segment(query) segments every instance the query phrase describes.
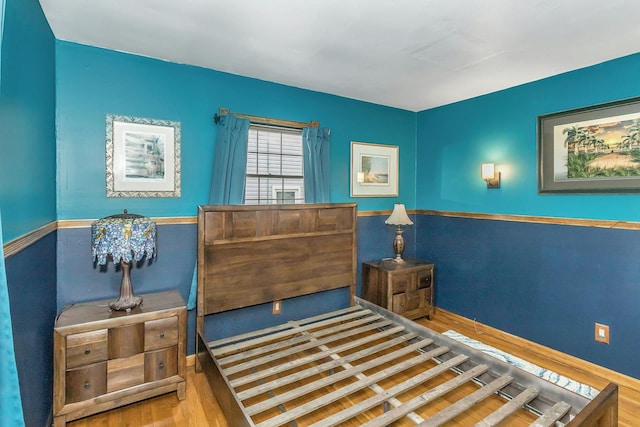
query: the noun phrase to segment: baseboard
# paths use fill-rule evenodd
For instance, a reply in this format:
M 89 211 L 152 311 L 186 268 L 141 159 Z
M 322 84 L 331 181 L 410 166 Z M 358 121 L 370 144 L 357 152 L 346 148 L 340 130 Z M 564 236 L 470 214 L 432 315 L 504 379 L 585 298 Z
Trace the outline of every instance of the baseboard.
M 186 358 L 186 367 L 189 368 L 195 366 L 195 354 L 191 355 L 188 355 Z
M 583 359 L 573 356 L 506 332 L 464 317 L 440 308 L 436 308 L 435 316 L 443 316 L 453 324 L 457 323 L 463 328 L 468 329 L 507 341 L 512 342 L 527 349 L 532 352 L 554 358 L 557 360 L 566 360 L 570 365 L 579 366 L 584 370 L 616 383 L 620 386 L 627 387 L 640 392 L 640 380 L 602 366 L 594 364 Z M 424 323 L 427 328 L 429 323 Z M 458 332 L 465 333 L 462 330 Z

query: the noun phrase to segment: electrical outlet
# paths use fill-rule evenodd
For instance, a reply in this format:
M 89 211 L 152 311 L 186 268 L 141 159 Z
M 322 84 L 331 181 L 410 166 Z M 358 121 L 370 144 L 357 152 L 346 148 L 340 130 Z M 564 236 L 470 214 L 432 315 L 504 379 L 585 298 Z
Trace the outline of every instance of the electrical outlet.
M 604 343 L 609 344 L 609 326 L 603 324 L 595 323 L 595 341 Z
M 282 301 L 280 300 L 277 300 L 273 301 L 273 306 L 272 313 L 275 314 L 279 314 L 281 313 L 282 305 Z

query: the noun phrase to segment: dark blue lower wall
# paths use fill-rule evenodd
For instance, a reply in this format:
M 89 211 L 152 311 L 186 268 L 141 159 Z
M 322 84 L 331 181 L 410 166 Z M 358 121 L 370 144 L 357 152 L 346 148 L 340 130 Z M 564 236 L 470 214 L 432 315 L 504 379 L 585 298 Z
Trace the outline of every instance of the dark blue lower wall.
M 633 361 L 640 350 L 640 342 L 636 339 L 640 313 L 640 231 L 460 218 L 421 214 L 413 217 L 416 224 L 405 231 L 406 248 L 405 256 L 428 260 L 436 263 L 436 305 L 442 308 L 558 350 L 640 379 L 640 367 Z M 58 309 L 72 302 L 116 297 L 121 276 L 110 263 L 105 272 L 93 266 L 90 255 L 90 229 L 58 230 Z M 135 269 L 132 273 L 136 294 L 176 288 L 187 299 L 195 261 L 197 225 L 161 225 L 158 232 L 159 258 Z M 393 256 L 393 229 L 384 224 L 386 214 L 358 217 L 358 293 L 359 295 L 361 262 Z M 277 323 L 286 317 L 271 315 L 271 304 L 264 304 L 242 312 L 236 311 L 212 319 L 216 338 Z M 309 296 L 283 303 L 284 313 L 292 318 L 305 317 L 305 306 L 321 310 L 341 306 L 345 295 L 331 293 L 317 301 Z M 607 345 L 594 342 L 594 322 L 610 325 L 611 344 Z M 190 310 L 188 320 L 188 354 L 193 354 L 195 339 L 195 312 Z
M 417 219 L 417 256 L 436 262 L 436 305 L 447 310 L 527 339 L 640 379 L 638 327 L 640 320 L 640 231 L 447 217 L 420 214 Z M 610 345 L 594 341 L 594 326 L 596 322 L 610 325 Z
M 56 233 L 53 232 L 16 254 L 5 259 L 17 367 L 25 422 L 26 426 L 46 426 L 51 424 L 51 419 L 53 388 L 53 329 L 56 313 Z

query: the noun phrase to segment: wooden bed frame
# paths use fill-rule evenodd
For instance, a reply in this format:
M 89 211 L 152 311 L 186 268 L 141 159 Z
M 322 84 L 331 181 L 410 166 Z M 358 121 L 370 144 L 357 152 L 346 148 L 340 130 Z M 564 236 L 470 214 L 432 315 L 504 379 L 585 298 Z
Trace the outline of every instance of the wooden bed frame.
M 506 419 L 510 425 L 562 426 L 617 426 L 617 386 L 611 383 L 591 401 L 575 393 L 493 358 L 355 296 L 357 260 L 356 253 L 357 204 L 258 205 L 256 206 L 200 206 L 198 217 L 198 269 L 196 371 L 203 370 L 230 426 L 314 425 L 318 426 L 347 425 L 385 426 L 390 425 L 441 425 L 453 419 L 454 425 L 496 425 Z M 224 339 L 208 342 L 205 330 L 206 315 L 338 288 L 349 288 L 349 300 L 343 309 Z

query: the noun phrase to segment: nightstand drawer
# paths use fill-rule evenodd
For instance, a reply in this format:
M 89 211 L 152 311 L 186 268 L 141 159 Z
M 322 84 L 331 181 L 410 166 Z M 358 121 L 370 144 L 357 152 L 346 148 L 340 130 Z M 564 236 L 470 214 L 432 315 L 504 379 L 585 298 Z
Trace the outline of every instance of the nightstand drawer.
M 430 271 L 425 271 L 427 272 L 422 272 L 418 273 L 418 289 L 425 289 L 431 287 L 433 279 L 432 278 L 432 272 Z
M 397 294 L 393 295 L 392 300 L 392 310 L 394 313 L 401 314 L 405 312 L 406 310 L 406 306 L 407 298 L 405 293 L 399 293 L 401 294 Z
M 421 289 L 411 294 L 411 296 L 407 298 L 406 305 L 406 311 L 413 310 L 425 307 L 425 303 L 427 300 L 427 289 Z
M 106 392 L 107 365 L 106 361 L 89 365 L 79 368 L 71 369 L 66 372 L 66 403 L 72 403 L 87 400 L 101 395 Z
M 415 289 L 414 282 L 415 284 L 415 274 L 396 274 L 393 280 L 392 289 L 393 294 L 402 293 Z
M 156 381 L 176 375 L 177 371 L 177 351 L 176 346 L 164 349 L 158 350 L 145 353 L 145 374 L 144 372 L 145 382 L 149 382 Z
M 107 345 L 108 329 L 103 329 L 84 333 L 69 335 L 66 339 L 67 350 L 66 363 L 68 369 L 103 361 L 107 361 Z
M 178 339 L 178 316 L 174 316 L 165 319 L 161 319 L 145 322 L 144 328 L 145 330 L 144 351 L 147 351 L 164 348 L 177 345 Z

